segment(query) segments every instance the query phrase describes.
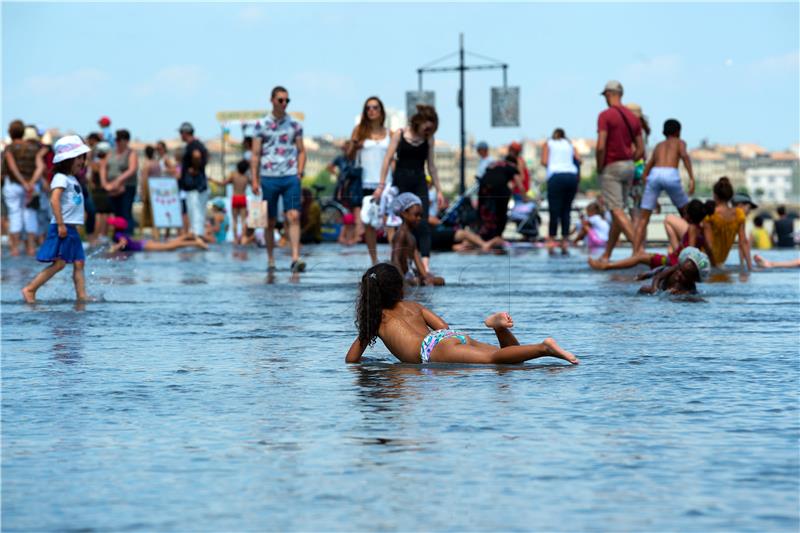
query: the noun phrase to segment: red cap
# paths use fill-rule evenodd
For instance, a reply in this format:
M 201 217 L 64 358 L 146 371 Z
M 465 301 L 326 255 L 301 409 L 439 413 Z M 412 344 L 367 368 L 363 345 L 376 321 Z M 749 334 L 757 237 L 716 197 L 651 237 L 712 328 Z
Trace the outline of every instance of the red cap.
M 98 122 L 101 127 L 105 127 L 110 126 L 111 122 L 110 118 L 107 116 L 102 116 L 99 120 Z
M 522 149 L 522 145 L 515 141 L 511 143 L 510 142 L 509 149 L 514 151 L 518 153 L 521 153 Z

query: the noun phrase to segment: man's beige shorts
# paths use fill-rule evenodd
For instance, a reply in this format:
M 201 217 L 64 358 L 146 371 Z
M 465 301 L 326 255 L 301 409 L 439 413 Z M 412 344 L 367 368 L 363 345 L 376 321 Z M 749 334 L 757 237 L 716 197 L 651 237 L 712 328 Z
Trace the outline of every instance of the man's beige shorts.
M 618 161 L 605 166 L 599 178 L 602 193 L 607 209 L 625 208 L 625 204 L 634 178 L 634 162 L 629 160 L 627 161 Z

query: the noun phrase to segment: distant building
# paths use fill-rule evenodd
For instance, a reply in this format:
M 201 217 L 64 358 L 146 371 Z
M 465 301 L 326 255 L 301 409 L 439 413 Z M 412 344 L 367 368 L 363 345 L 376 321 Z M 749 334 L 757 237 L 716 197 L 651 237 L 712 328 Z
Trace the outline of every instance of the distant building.
M 792 169 L 787 167 L 759 166 L 758 167 L 750 168 L 745 171 L 747 187 L 756 202 L 779 203 L 784 203 L 788 201 L 792 194 Z

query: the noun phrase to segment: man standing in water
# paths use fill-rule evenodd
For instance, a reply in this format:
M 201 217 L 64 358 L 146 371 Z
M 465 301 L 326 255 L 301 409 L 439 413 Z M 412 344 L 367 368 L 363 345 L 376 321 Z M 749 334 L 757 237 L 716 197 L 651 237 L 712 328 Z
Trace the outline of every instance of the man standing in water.
M 185 192 L 186 198 L 187 213 L 189 218 L 190 233 L 197 237 L 202 238 L 205 231 L 205 218 L 209 191 L 206 173 L 206 167 L 208 160 L 208 151 L 202 142 L 194 136 L 194 128 L 190 123 L 184 122 L 179 129 L 181 138 L 186 144 L 181 166 L 181 175 L 179 181 L 179 189 Z
M 291 249 L 291 272 L 301 272 L 305 270 L 305 264 L 300 258 L 300 230 L 301 182 L 306 161 L 306 155 L 302 136 L 303 132 L 301 124 L 286 114 L 289 101 L 288 91 L 283 86 L 276 86 L 271 93 L 272 112 L 256 124 L 255 128 L 250 166 L 253 192 L 257 194 L 262 189 L 263 199 L 268 202 L 268 226 L 266 232 L 266 239 L 268 259 L 268 270 L 275 270 L 274 249 L 274 232 L 278 211 L 278 197 L 282 198 Z
M 612 215 L 612 223 L 608 241 L 604 252 L 597 260 L 607 263 L 619 238 L 620 232 L 624 233 L 630 243 L 634 243 L 634 233 L 633 224 L 625 212 L 625 202 L 632 184 L 634 175 L 634 161 L 643 157 L 644 147 L 641 124 L 638 118 L 622 104 L 623 87 L 619 81 L 609 81 L 601 94 L 605 97 L 608 108 L 599 114 L 598 121 L 598 137 L 596 149 L 597 170 L 604 200 Z

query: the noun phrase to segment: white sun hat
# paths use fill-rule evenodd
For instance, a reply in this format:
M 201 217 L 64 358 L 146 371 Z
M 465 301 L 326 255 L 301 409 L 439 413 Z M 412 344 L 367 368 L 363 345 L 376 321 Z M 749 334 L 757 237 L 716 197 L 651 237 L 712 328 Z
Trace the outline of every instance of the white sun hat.
M 54 148 L 55 156 L 54 154 L 53 163 L 58 163 L 62 161 L 75 158 L 83 154 L 90 152 L 90 149 L 78 135 L 68 135 L 61 138 L 55 143 Z

